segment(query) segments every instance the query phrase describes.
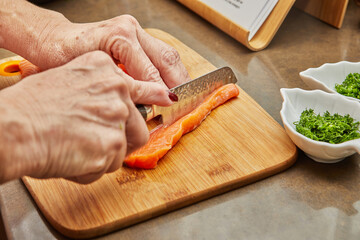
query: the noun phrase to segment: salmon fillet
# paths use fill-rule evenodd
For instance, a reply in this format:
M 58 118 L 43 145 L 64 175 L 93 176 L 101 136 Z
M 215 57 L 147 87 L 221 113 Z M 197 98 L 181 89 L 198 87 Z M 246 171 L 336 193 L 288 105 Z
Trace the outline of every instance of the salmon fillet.
M 130 154 L 123 162 L 128 166 L 134 168 L 151 169 L 156 167 L 158 162 L 179 140 L 182 136 L 198 127 L 211 111 L 231 98 L 238 96 L 239 90 L 235 84 L 228 84 L 219 88 L 209 95 L 198 107 L 188 114 L 184 116 L 171 125 L 166 127 L 163 126 L 151 132 L 147 144 Z

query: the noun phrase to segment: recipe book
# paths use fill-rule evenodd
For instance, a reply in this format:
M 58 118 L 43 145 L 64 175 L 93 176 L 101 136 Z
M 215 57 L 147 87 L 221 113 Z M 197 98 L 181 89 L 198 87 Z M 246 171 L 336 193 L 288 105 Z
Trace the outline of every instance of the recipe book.
M 250 49 L 256 51 L 264 49 L 270 42 L 296 0 L 176 0 L 186 6 L 211 23 Z
M 199 0 L 228 18 L 230 20 L 240 26 L 249 31 L 248 40 L 249 42 L 269 15 L 279 0 Z

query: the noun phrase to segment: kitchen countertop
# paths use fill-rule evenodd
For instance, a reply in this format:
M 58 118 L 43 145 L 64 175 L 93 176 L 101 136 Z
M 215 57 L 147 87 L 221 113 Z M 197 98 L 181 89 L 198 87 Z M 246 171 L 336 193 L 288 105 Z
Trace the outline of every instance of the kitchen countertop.
M 267 239 L 360 239 L 360 157 L 356 154 L 336 164 L 326 164 L 316 163 L 300 152 L 295 164 L 284 172 L 240 188 L 101 237 L 101 239 Z M 327 62 L 336 62 L 344 60 L 356 62 L 360 62 L 360 7 L 350 0 L 342 28 L 339 30 L 295 8 L 291 10 L 270 44 L 265 50 L 254 53 L 210 24 L 176 1 L 166 0 L 81 0 L 67 0 L 48 3 L 41 6 L 58 11 L 74 22 L 85 22 L 98 21 L 127 13 L 136 17 L 144 28 L 157 28 L 169 33 L 193 49 L 217 67 L 230 66 L 235 72 L 239 80 L 238 84 L 270 114 L 281 125 L 280 112 L 282 100 L 279 92 L 280 88 L 310 88 L 299 78 L 299 72 L 311 67 L 317 67 Z M 16 180 L 0 185 L 0 208 L 3 219 L 0 228 L 0 237 L 11 239 L 60 239 L 64 238 L 51 227 L 41 214 L 21 181 Z M 10 52 L 0 49 L 0 59 L 11 56 Z

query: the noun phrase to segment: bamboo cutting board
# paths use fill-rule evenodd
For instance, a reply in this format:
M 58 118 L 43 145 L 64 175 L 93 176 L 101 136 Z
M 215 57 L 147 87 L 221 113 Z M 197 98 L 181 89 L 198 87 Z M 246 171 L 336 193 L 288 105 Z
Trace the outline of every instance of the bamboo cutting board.
M 59 179 L 40 180 L 24 177 L 23 181 L 42 212 L 50 223 L 60 232 L 67 236 L 75 238 L 84 238 L 93 237 L 140 222 L 178 208 L 185 206 L 277 173 L 291 166 L 296 161 L 297 151 L 295 146 L 286 134 L 283 128 L 240 88 L 240 95 L 236 98 L 215 109 L 198 128 L 184 136 L 177 144 L 159 163 L 156 169 L 150 170 L 135 170 L 124 167 L 113 173 L 104 176 L 99 180 L 89 185 L 81 185 Z M 215 67 L 191 49 L 170 35 L 157 29 L 147 29 L 150 34 L 175 47 L 179 52 L 182 59 L 192 78 L 202 75 L 215 69 Z

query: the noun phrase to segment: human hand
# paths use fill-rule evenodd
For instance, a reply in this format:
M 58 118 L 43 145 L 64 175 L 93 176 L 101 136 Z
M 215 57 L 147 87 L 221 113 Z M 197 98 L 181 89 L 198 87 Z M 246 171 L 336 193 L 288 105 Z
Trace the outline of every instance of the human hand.
M 153 37 L 144 31 L 136 19 L 129 15 L 124 15 L 100 22 L 79 24 L 72 23 L 60 13 L 46 9 L 38 7 L 24 0 L 1 0 L 0 6 L 0 47 L 18 54 L 44 70 L 62 65 L 85 53 L 97 50 L 105 51 L 115 60 L 125 65 L 130 75 L 138 80 L 157 82 L 169 88 L 174 87 L 189 80 L 191 80 L 176 50 L 160 40 Z M 9 14 L 9 6 L 11 6 L 11 12 L 17 14 Z
M 114 171 L 121 166 L 125 156 L 147 142 L 148 138 L 148 130 L 145 123 L 133 102 L 151 104 L 168 105 L 172 103 L 165 88 L 157 83 L 136 81 L 119 69 L 107 54 L 99 51 L 83 55 L 64 65 L 26 78 L 17 84 L 0 92 L 0 100 L 7 111 L 0 121 L 0 129 L 2 133 L 2 142 L 0 147 L 1 163 L 8 171 L 0 177 L 1 182 L 26 175 L 38 178 L 63 177 L 81 183 L 89 183 L 99 178 L 105 173 Z
M 118 17 L 101 22 L 82 24 L 75 24 L 59 17 L 56 22 L 55 27 L 51 27 L 51 31 L 44 31 L 43 35 L 41 48 L 33 61 L 33 63 L 43 69 L 46 69 L 61 65 L 67 62 L 77 56 L 89 51 L 100 50 L 107 52 L 115 61 L 118 61 L 125 65 L 128 72 L 134 79 L 145 81 L 157 82 L 161 84 L 165 84 L 169 89 L 189 80 L 189 75 L 181 61 L 179 54 L 174 48 L 155 38 L 150 35 L 143 29 L 135 18 L 129 15 L 123 15 Z

